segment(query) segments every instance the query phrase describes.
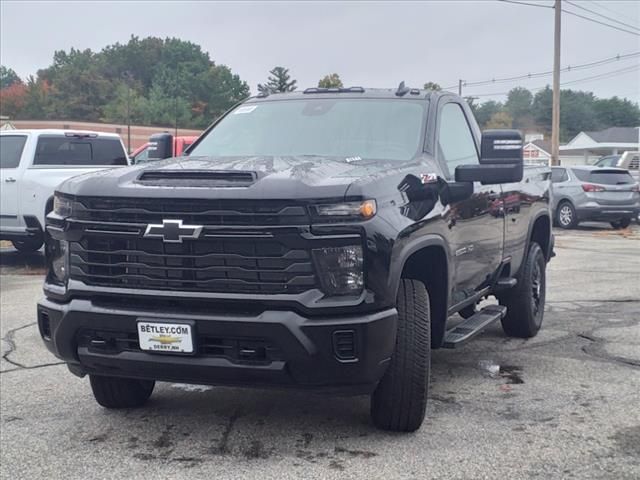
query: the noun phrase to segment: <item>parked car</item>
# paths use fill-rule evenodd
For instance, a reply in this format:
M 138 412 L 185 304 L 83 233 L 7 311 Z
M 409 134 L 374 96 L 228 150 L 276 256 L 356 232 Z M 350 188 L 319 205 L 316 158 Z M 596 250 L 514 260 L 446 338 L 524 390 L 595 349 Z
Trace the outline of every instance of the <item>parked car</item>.
M 636 151 L 628 151 L 620 155 L 611 155 L 600 158 L 594 165 L 600 167 L 613 167 L 622 168 L 628 170 L 632 176 L 636 181 L 640 181 L 640 152 Z
M 630 223 L 640 212 L 640 199 L 639 186 L 627 170 L 593 165 L 567 167 L 552 167 L 553 199 L 553 209 L 555 223 L 562 228 L 573 228 L 583 221 L 605 221 L 610 223 L 612 227 L 618 229 L 627 227 Z
M 189 157 L 132 167 L 106 175 L 67 180 L 56 192 L 56 208 L 48 217 L 48 271 L 37 318 L 44 344 L 78 376 L 88 375 L 96 401 L 109 409 L 144 405 L 157 381 L 302 388 L 315 391 L 370 395 L 373 424 L 387 430 L 414 431 L 422 425 L 428 395 L 431 348 L 457 348 L 492 323 L 500 320 L 507 336 L 535 337 L 544 319 L 546 265 L 552 254 L 549 168 L 523 168 L 521 133 L 509 129 L 480 132 L 468 103 L 454 94 L 400 87 L 396 90 L 316 88 L 249 99 L 212 125 L 191 148 Z M 479 309 L 478 302 L 495 293 L 501 303 Z M 447 319 L 458 312 L 467 319 L 453 328 Z
M 128 157 L 119 135 L 86 131 L 50 130 L 8 130 L 0 132 L 0 180 L 1 184 L 0 219 L 0 239 L 12 241 L 14 247 L 20 251 L 35 251 L 42 247 L 44 236 L 45 215 L 53 209 L 55 188 L 63 181 L 74 176 L 108 168 L 128 165 Z
M 181 156 L 190 145 L 193 144 L 198 137 L 196 136 L 181 136 L 173 137 L 172 135 L 164 133 L 166 134 L 157 134 L 153 136 L 150 141 L 139 147 L 131 154 L 131 159 L 133 164 L 143 163 L 163 159 L 157 157 L 152 153 L 154 150 L 158 135 L 166 136 L 170 137 L 170 142 L 172 143 L 172 147 L 170 151 L 166 152 L 167 158 Z

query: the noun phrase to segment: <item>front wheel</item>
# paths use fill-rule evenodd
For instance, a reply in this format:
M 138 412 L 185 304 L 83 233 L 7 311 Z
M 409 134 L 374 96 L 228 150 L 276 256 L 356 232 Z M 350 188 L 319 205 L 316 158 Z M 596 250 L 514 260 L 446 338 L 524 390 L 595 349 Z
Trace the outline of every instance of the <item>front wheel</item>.
M 507 312 L 502 321 L 503 330 L 508 336 L 524 338 L 530 338 L 537 334 L 542 324 L 544 312 L 546 292 L 546 260 L 540 246 L 536 242 L 531 242 L 528 252 L 522 267 L 522 273 L 516 286 L 502 293 L 498 297 L 501 304 L 507 306 Z
M 379 428 L 393 431 L 412 432 L 418 429 L 424 421 L 429 383 L 431 342 L 430 337 L 430 306 L 428 293 L 424 284 L 416 280 L 402 278 L 397 297 L 398 323 L 395 349 L 389 367 L 372 395 L 371 404 L 371 416 L 374 424 Z
M 624 218 L 616 221 L 610 222 L 611 226 L 615 229 L 623 229 L 628 227 L 631 223 L 631 219 L 629 218 Z
M 90 383 L 95 399 L 101 406 L 111 409 L 139 407 L 145 403 L 151 395 L 155 386 L 155 382 L 151 380 L 139 380 L 126 378 L 90 375 Z
M 23 253 L 30 253 L 34 252 L 38 250 L 42 247 L 43 243 L 43 239 L 35 237 L 37 238 L 27 238 L 23 240 L 13 240 L 12 243 L 15 249 Z
M 574 228 L 577 224 L 577 214 L 572 204 L 567 201 L 563 201 L 558 207 L 556 213 L 556 221 L 557 225 L 564 229 L 569 229 Z

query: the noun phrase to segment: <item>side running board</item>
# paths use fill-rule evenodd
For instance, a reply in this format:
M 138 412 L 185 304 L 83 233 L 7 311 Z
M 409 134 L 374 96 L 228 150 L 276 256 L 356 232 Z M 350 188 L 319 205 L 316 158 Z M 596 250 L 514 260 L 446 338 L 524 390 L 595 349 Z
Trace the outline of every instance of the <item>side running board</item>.
M 507 307 L 500 305 L 490 305 L 485 307 L 452 329 L 446 332 L 443 344 L 443 348 L 447 348 L 451 349 L 459 347 L 481 332 L 488 326 L 496 321 L 500 320 L 506 315 Z

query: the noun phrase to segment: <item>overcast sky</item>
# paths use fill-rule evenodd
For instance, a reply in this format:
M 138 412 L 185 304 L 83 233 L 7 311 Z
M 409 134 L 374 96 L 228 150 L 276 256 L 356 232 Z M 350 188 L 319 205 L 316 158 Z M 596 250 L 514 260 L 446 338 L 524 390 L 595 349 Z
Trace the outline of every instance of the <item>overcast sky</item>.
M 457 84 L 459 77 L 470 82 L 547 71 L 552 67 L 553 33 L 553 10 L 496 1 L 354 2 L 274 2 L 100 1 L 39 2 L 0 0 L 0 61 L 24 77 L 50 64 L 55 50 L 72 48 L 98 50 L 115 42 L 126 43 L 130 36 L 173 36 L 200 44 L 216 63 L 226 64 L 256 91 L 257 83 L 264 82 L 270 69 L 277 64 L 289 68 L 300 87 L 316 86 L 318 79 L 331 72 L 338 72 L 346 86 L 396 87 L 401 80 L 414 88 L 432 80 L 445 87 Z M 562 66 L 578 65 L 640 50 L 640 37 L 568 15 L 563 13 Z M 634 70 L 572 84 L 566 87 L 593 91 L 598 97 L 621 96 L 640 103 L 640 56 L 601 66 L 562 74 L 562 83 L 636 66 Z M 596 2 L 573 0 L 574 4 L 640 28 L 640 0 L 600 0 Z M 551 82 L 551 76 L 518 82 L 465 88 L 464 95 L 506 92 L 517 84 L 534 89 Z M 608 23 L 612 21 L 582 10 L 563 1 L 564 8 Z M 553 0 L 540 0 L 539 5 L 551 5 Z

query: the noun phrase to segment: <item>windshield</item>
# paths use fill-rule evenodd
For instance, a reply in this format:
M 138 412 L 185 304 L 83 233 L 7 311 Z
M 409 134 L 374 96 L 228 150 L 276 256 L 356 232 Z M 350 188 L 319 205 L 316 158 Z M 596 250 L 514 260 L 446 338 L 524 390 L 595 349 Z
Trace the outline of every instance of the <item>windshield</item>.
M 270 101 L 240 106 L 228 115 L 196 145 L 189 154 L 193 156 L 288 156 L 309 155 L 406 161 L 412 159 L 420 150 L 425 107 L 425 101 L 398 99 L 333 99 L 318 99 Z

